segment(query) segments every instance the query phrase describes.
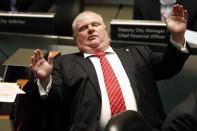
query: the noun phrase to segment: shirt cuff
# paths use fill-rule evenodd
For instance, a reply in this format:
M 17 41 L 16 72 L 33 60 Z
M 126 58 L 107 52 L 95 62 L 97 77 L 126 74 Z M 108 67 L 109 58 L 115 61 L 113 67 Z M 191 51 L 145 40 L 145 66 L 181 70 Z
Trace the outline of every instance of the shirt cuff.
M 183 47 L 182 45 L 178 43 L 173 40 L 171 39 L 173 38 L 170 38 L 171 44 L 179 50 L 184 53 L 189 53 L 189 52 L 186 45 L 186 41 L 185 40 Z
M 44 89 L 40 83 L 40 80 L 38 79 L 37 83 L 40 96 L 44 96 L 48 95 L 49 92 L 51 88 L 52 82 L 52 77 L 50 74 L 50 79 L 48 84 L 45 91 Z

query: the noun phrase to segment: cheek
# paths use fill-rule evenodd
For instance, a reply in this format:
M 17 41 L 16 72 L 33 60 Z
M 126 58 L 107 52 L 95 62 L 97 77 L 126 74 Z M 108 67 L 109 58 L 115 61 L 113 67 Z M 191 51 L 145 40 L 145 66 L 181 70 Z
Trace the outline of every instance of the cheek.
M 78 40 L 81 41 L 85 41 L 86 40 L 86 36 L 88 36 L 84 33 L 80 33 L 79 35 L 78 33 Z
M 106 36 L 106 33 L 108 36 L 108 34 L 106 30 L 102 28 L 102 30 L 101 28 L 98 32 L 101 34 L 99 35 Z
M 82 34 L 80 34 L 79 36 L 78 34 L 76 41 L 78 46 L 80 47 L 85 45 L 86 41 L 86 36 Z
M 105 31 L 100 31 L 100 35 L 101 39 L 106 40 L 108 36 L 108 33 Z

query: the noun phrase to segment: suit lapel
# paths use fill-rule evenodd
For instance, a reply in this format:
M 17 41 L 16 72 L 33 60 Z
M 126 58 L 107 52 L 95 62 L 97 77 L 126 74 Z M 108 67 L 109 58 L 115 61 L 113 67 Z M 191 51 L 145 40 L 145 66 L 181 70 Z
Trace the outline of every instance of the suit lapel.
M 83 58 L 83 54 L 80 53 L 81 56 L 80 57 L 76 57 L 75 61 L 79 64 L 80 64 L 83 69 L 87 74 L 90 81 L 95 89 L 99 96 L 101 96 L 101 93 L 99 85 L 98 80 L 95 69 L 93 65 L 93 64 L 90 59 L 86 58 L 86 59 Z
M 139 103 L 139 92 L 137 88 L 137 81 L 138 81 L 136 76 L 134 72 L 136 71 L 134 71 L 135 67 L 134 69 L 135 66 L 131 59 L 134 59 L 131 57 L 133 57 L 130 52 L 130 50 L 131 49 L 127 48 L 124 50 L 119 51 L 115 50 L 115 51 L 117 54 L 125 70 L 130 81 L 131 86 L 133 90 L 137 103 Z M 138 106 L 139 108 L 139 105 Z

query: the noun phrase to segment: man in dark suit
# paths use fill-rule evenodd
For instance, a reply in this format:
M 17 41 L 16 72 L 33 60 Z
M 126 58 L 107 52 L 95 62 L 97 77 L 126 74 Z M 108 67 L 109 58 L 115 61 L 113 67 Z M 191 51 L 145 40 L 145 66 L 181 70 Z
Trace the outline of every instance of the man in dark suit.
M 153 52 L 147 47 L 139 46 L 120 49 L 113 49 L 110 45 L 110 40 L 105 25 L 101 16 L 93 12 L 87 11 L 80 13 L 75 19 L 72 25 L 75 39 L 80 52 L 59 57 L 56 59 L 52 60 L 52 55 L 49 54 L 47 62 L 39 49 L 35 50 L 31 58 L 30 68 L 37 78 L 34 86 L 35 90 L 34 92 L 39 98 L 44 105 L 45 109 L 39 109 L 44 111 L 46 114 L 46 124 L 47 130 L 60 131 L 102 131 L 108 121 L 112 116 L 107 92 L 105 87 L 107 86 L 104 81 L 101 65 L 99 59 L 99 58 L 94 55 L 101 52 L 105 52 L 106 57 L 111 65 L 120 85 L 125 103 L 126 110 L 132 110 L 140 112 L 148 122 L 153 131 L 159 131 L 165 118 L 165 114 L 156 85 L 156 81 L 158 80 L 170 78 L 179 72 L 183 66 L 190 53 L 188 44 L 185 42 L 184 35 L 186 28 L 187 19 L 188 15 L 181 5 L 174 5 L 174 11 L 173 15 L 165 19 L 168 29 L 171 33 L 171 38 L 164 54 Z
M 0 11 L 10 11 L 11 9 L 11 0 L 0 0 Z
M 166 1 L 164 0 L 135 0 L 134 2 L 133 19 L 140 20 L 162 20 L 161 9 L 162 5 L 161 1 Z M 194 31 L 197 31 L 197 9 L 195 5 L 197 5 L 197 1 L 195 0 L 171 0 L 172 2 L 177 3 L 184 6 L 188 11 L 189 15 L 188 17 L 188 21 L 187 28 Z M 164 8 L 172 7 L 173 3 L 169 3 L 169 5 L 164 5 Z M 166 10 L 168 10 L 167 8 Z
M 185 99 L 185 100 L 174 108 L 168 115 L 163 125 L 162 130 L 163 131 L 197 131 L 197 90 L 193 92 Z
M 10 1 L 6 0 L 1 0 L 0 3 L 0 11 L 10 11 Z

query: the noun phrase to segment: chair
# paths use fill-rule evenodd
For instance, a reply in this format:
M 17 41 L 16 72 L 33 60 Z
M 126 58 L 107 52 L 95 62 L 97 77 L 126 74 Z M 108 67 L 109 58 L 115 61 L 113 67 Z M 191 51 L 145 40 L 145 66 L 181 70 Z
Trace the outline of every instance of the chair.
M 135 111 L 130 110 L 126 110 L 128 111 L 125 111 L 111 118 L 107 124 L 105 128 L 105 131 L 151 131 L 151 130 L 148 124 L 141 114 Z

